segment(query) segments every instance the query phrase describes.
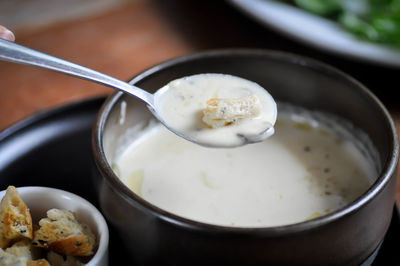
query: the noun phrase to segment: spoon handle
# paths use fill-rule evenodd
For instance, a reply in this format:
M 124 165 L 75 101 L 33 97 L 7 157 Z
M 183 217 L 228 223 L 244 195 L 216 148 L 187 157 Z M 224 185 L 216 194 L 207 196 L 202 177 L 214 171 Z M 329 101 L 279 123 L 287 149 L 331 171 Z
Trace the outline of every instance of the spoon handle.
M 34 66 L 51 70 L 63 73 L 99 83 L 122 91 L 135 96 L 142 100 L 152 107 L 154 106 L 153 95 L 137 87 L 112 77 L 74 63 L 46 54 L 34 50 L 0 38 L 0 59 L 6 61 Z

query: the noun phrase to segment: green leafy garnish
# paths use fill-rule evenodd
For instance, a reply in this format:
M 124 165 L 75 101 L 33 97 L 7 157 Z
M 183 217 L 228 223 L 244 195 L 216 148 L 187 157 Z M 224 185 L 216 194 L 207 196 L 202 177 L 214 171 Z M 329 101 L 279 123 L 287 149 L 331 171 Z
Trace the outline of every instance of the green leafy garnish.
M 323 1 L 319 0 L 294 0 L 295 4 L 310 12 L 320 15 L 324 16 L 328 16 L 336 13 L 341 10 L 341 6 L 338 0 L 327 0 Z
M 400 0 L 290 0 L 293 4 L 305 10 L 313 13 L 336 21 L 347 30 L 357 36 L 361 39 L 377 43 L 388 44 L 395 46 L 400 47 Z

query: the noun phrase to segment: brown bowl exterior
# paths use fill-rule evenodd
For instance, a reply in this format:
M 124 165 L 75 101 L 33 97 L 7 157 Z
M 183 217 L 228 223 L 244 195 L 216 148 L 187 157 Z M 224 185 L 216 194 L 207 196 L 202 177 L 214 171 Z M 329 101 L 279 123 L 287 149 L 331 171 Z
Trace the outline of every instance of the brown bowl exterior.
M 136 98 L 119 93 L 112 95 L 102 107 L 94 128 L 92 142 L 96 170 L 94 176 L 97 187 L 101 209 L 113 228 L 117 231 L 131 257 L 140 265 L 309 265 L 358 265 L 364 262 L 380 245 L 388 228 L 393 210 L 398 156 L 398 141 L 394 124 L 388 112 L 375 96 L 358 82 L 338 70 L 308 58 L 274 51 L 239 49 L 235 50 L 211 51 L 176 59 L 154 67 L 135 77 L 131 82 L 149 91 L 153 92 L 170 81 L 179 77 L 201 73 L 222 73 L 236 75 L 256 82 L 267 89 L 276 100 L 290 103 L 314 110 L 321 110 L 337 114 L 349 120 L 368 134 L 379 152 L 382 168 L 379 176 L 371 188 L 349 205 L 332 213 L 310 221 L 285 226 L 266 228 L 235 228 L 210 225 L 182 218 L 162 210 L 140 198 L 126 187 L 112 171 L 113 158 L 127 128 L 147 121 L 152 117 L 145 105 Z M 119 124 L 121 101 L 127 102 L 126 124 Z

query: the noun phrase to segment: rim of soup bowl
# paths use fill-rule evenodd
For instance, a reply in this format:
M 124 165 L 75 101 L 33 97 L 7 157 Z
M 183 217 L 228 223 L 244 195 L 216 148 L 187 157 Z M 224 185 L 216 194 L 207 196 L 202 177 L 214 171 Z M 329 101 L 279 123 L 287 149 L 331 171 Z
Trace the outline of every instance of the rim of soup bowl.
M 261 49 L 225 49 L 207 51 L 184 56 L 169 60 L 152 67 L 140 73 L 128 82 L 134 84 L 148 77 L 155 73 L 184 62 L 201 59 L 233 55 L 238 56 L 259 56 L 272 58 L 281 60 L 285 62 L 302 65 L 305 67 L 328 73 L 336 78 L 343 79 L 359 91 L 359 93 L 368 98 L 380 109 L 390 130 L 390 144 L 391 148 L 390 153 L 386 162 L 382 167 L 380 174 L 369 189 L 352 202 L 332 212 L 313 219 L 291 224 L 267 227 L 237 227 L 211 224 L 197 221 L 179 216 L 175 214 L 162 209 L 152 204 L 136 194 L 127 187 L 117 176 L 112 169 L 106 158 L 102 141 L 104 129 L 109 115 L 120 98 L 126 94 L 121 92 L 117 92 L 108 97 L 100 110 L 94 126 L 92 138 L 92 147 L 96 164 L 104 173 L 108 182 L 112 184 L 112 189 L 130 203 L 170 223 L 193 230 L 234 233 L 243 234 L 241 233 L 275 236 L 283 233 L 287 234 L 312 229 L 335 221 L 356 211 L 369 202 L 386 186 L 395 170 L 399 155 L 399 146 L 396 128 L 394 123 L 388 111 L 379 99 L 361 83 L 352 77 L 338 69 L 329 65 L 314 59 L 290 53 L 278 51 Z

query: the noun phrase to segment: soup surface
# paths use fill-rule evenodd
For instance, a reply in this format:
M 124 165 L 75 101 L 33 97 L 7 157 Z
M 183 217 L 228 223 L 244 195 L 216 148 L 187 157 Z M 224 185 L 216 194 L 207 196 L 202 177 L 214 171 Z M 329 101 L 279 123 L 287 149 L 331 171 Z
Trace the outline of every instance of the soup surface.
M 356 138 L 342 128 L 333 128 L 301 114 L 281 111 L 275 127 L 276 133 L 265 141 L 232 149 L 215 149 L 203 147 L 187 141 L 175 135 L 159 125 L 147 129 L 147 133 L 130 144 L 115 163 L 114 169 L 121 179 L 129 188 L 149 202 L 163 209 L 180 216 L 207 223 L 227 226 L 250 227 L 264 227 L 284 225 L 305 221 L 336 210 L 352 201 L 365 192 L 377 176 L 376 168 L 364 151 L 358 149 Z M 329 120 L 327 125 L 332 124 Z

